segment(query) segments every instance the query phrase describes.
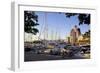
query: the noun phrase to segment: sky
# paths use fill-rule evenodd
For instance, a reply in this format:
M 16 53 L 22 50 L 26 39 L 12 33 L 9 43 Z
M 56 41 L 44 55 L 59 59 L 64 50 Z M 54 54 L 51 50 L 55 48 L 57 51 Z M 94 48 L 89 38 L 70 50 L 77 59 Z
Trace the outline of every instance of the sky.
M 37 16 L 38 14 L 38 21 L 39 25 L 35 27 L 39 30 L 39 33 L 35 36 L 39 36 L 40 34 L 40 38 L 43 39 L 44 38 L 44 34 L 48 33 L 48 37 L 45 38 L 50 39 L 58 39 L 58 38 L 62 39 L 66 39 L 67 36 L 70 36 L 70 32 L 72 28 L 76 25 L 80 28 L 82 34 L 83 33 L 84 33 L 90 29 L 90 25 L 85 24 L 81 25 L 79 25 L 79 21 L 77 16 L 73 16 L 69 18 L 66 17 L 64 13 L 54 12 L 42 12 L 38 11 L 34 13 L 36 13 Z M 46 25 L 47 31 L 45 28 Z

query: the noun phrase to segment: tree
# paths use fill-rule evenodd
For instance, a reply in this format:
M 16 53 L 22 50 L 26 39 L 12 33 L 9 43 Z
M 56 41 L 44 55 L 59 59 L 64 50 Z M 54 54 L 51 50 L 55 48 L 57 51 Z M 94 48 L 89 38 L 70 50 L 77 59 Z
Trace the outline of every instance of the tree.
M 39 25 L 38 22 L 38 17 L 35 13 L 34 11 L 24 11 L 24 31 L 27 33 L 31 33 L 35 35 L 40 31 L 36 28 L 34 27 L 38 25 Z
M 70 18 L 70 17 L 78 15 L 76 16 L 78 16 L 79 24 L 79 25 L 82 24 L 88 24 L 89 26 L 90 22 L 90 14 L 86 14 L 76 13 L 65 13 L 66 17 Z
M 89 30 L 83 34 L 84 38 L 87 37 L 91 38 L 90 37 L 90 30 Z

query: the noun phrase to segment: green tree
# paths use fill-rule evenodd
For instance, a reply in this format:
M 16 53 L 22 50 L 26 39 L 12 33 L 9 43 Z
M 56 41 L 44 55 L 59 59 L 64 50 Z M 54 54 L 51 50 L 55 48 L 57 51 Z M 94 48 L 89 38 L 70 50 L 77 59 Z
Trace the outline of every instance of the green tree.
M 86 37 L 90 37 L 90 30 L 89 30 L 83 34 L 84 38 Z
M 78 13 L 65 13 L 66 17 L 70 18 L 70 17 L 74 16 L 78 16 L 79 24 L 79 25 L 84 24 L 88 24 L 89 26 L 90 22 L 90 14 L 86 14 Z
M 38 25 L 39 25 L 38 22 L 38 17 L 35 13 L 34 11 L 24 11 L 24 31 L 27 33 L 31 33 L 35 35 L 40 31 L 36 28 L 34 27 Z

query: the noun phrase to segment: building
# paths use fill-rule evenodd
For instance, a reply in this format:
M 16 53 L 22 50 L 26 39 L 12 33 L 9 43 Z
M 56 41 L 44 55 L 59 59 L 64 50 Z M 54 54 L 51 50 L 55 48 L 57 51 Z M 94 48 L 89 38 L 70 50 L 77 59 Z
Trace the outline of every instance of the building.
M 68 36 L 67 39 L 67 43 L 70 44 L 70 36 Z
M 90 45 L 90 37 L 86 36 L 88 37 L 84 37 L 84 35 L 80 35 L 77 41 L 77 44 L 81 46 L 82 45 Z
M 73 27 L 70 33 L 70 42 L 72 45 L 76 45 L 77 43 L 78 38 L 81 34 L 80 28 L 78 28 L 75 24 L 74 29 Z

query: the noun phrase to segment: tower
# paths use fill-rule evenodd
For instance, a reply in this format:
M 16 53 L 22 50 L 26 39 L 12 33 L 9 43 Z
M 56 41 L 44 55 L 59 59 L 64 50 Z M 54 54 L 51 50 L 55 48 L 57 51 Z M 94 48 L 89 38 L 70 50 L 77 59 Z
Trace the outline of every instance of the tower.
M 71 41 L 71 43 L 72 45 L 76 45 L 78 38 L 79 37 L 81 33 L 80 28 L 78 28 L 75 24 L 74 29 L 73 27 L 70 33 Z

